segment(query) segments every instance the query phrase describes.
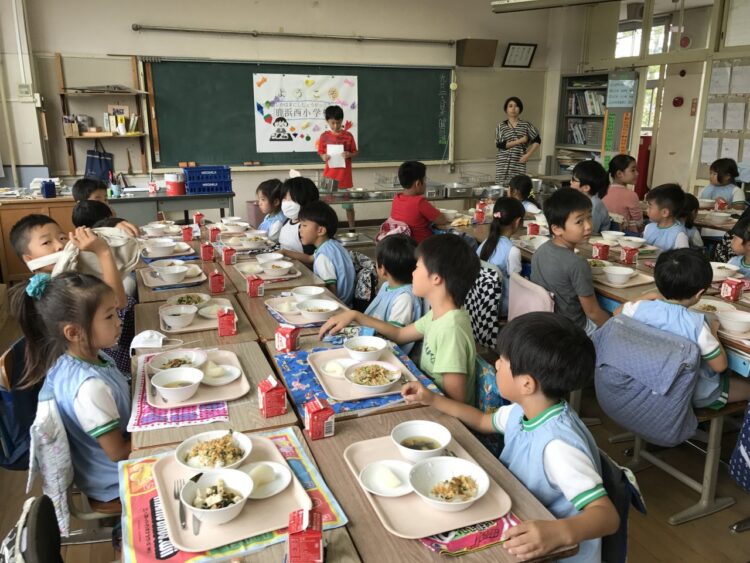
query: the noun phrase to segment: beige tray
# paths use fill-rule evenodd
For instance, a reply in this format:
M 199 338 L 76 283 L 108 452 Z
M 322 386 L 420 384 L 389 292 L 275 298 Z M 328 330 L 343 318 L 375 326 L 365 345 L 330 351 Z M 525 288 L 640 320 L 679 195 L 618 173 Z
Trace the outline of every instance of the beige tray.
M 172 253 L 168 255 L 155 257 L 150 256 L 149 252 L 145 248 L 142 252 L 143 257 L 150 259 L 159 260 L 163 259 L 176 258 L 181 256 L 185 256 L 189 255 L 196 254 L 196 252 L 191 246 L 186 250 Z M 165 238 L 163 237 L 157 237 L 160 238 Z
M 156 408 L 163 409 L 192 406 L 200 404 L 234 400 L 246 395 L 251 389 L 249 381 L 237 357 L 233 352 L 225 350 L 213 350 L 207 354 L 214 363 L 234 366 L 240 369 L 242 373 L 239 378 L 223 386 L 216 386 L 200 385 L 195 395 L 183 402 L 165 402 L 160 395 L 154 397 L 155 388 L 151 385 L 146 385 L 146 398 L 149 405 Z
M 490 477 L 490 485 L 486 494 L 467 509 L 459 512 L 443 512 L 430 507 L 414 493 L 399 497 L 383 497 L 371 494 L 362 487 L 363 492 L 386 530 L 399 537 L 410 539 L 416 539 L 438 534 L 501 517 L 511 510 L 511 500 L 507 493 Z M 343 457 L 359 483 L 360 471 L 372 462 L 389 459 L 402 460 L 397 448 L 389 435 L 378 438 L 353 443 L 344 450 Z M 448 449 L 460 458 L 476 462 L 461 445 L 454 440 L 449 445 Z
M 297 268 L 293 267 L 285 274 L 281 276 L 277 276 L 265 273 L 262 270 L 255 274 L 249 274 L 242 271 L 237 265 L 233 265 L 233 267 L 245 280 L 247 275 L 256 275 L 267 282 L 272 283 L 297 278 L 302 276 L 302 272 Z
M 607 280 L 604 274 L 598 274 L 593 276 L 594 281 L 606 286 L 620 289 L 639 286 L 654 283 L 654 277 L 640 272 L 636 272 L 636 274 L 623 284 L 613 284 Z
M 177 289 L 181 286 L 188 287 L 197 285 L 207 280 L 205 272 L 201 271 L 200 275 L 189 278 L 185 278 L 182 282 L 174 283 L 166 282 L 160 278 L 155 276 L 155 271 L 150 268 L 143 268 L 137 271 L 139 271 L 145 286 L 152 289 L 156 289 L 164 287 L 170 287 L 175 286 L 174 289 Z
M 203 523 L 197 536 L 192 533 L 192 515 L 187 512 L 187 529 L 182 529 L 179 522 L 179 505 L 173 494 L 174 482 L 178 479 L 190 479 L 195 473 L 178 464 L 174 455 L 168 455 L 155 462 L 153 469 L 153 479 L 160 499 L 170 541 L 176 548 L 186 552 L 199 552 L 213 549 L 259 535 L 287 527 L 289 515 L 292 511 L 312 508 L 312 501 L 292 470 L 292 482 L 280 493 L 272 497 L 260 500 L 248 499 L 245 506 L 239 516 L 226 524 L 215 526 Z M 249 435 L 253 445 L 251 453 L 246 462 L 271 461 L 286 465 L 286 461 L 270 439 L 253 435 Z M 244 466 L 237 468 L 242 470 Z
M 286 297 L 278 297 L 265 300 L 264 303 L 281 316 L 285 323 L 295 326 L 305 326 L 313 324 L 323 324 L 323 322 L 317 322 L 307 319 L 298 312 L 282 312 L 277 310 L 278 304 L 285 302 L 297 302 L 293 297 L 290 296 Z M 340 310 L 337 313 L 349 310 L 349 308 L 338 302 Z M 321 296 L 322 299 L 333 300 L 326 296 Z
M 401 386 L 397 380 L 389 391 L 377 394 L 367 395 L 358 390 L 344 377 L 338 378 L 326 375 L 322 368 L 328 361 L 339 359 L 351 359 L 345 348 L 335 348 L 308 354 L 307 361 L 327 395 L 331 398 L 338 401 L 350 401 L 391 395 L 400 393 Z M 398 367 L 403 377 L 408 381 L 417 381 L 417 379 L 395 355 L 389 347 L 378 360 L 386 362 Z

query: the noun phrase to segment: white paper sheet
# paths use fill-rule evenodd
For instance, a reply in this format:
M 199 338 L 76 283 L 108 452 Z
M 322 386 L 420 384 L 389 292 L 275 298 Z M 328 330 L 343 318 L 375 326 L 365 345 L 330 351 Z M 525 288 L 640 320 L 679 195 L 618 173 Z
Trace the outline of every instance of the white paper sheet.
M 326 146 L 327 153 L 330 157 L 328 161 L 328 168 L 345 168 L 346 163 L 343 155 L 344 149 L 344 145 L 336 144 L 330 144 Z
M 719 138 L 705 138 L 702 140 L 701 157 L 701 163 L 710 164 L 717 159 L 718 152 L 719 146 Z
M 750 66 L 737 66 L 732 69 L 731 88 L 731 94 L 741 94 L 750 93 Z
M 706 116 L 705 129 L 712 130 L 720 130 L 724 128 L 724 102 L 711 102 L 713 103 L 708 103 Z
M 721 158 L 730 158 L 736 161 L 738 160 L 739 152 L 739 139 L 735 138 L 723 138 L 721 146 Z
M 722 66 L 720 67 L 714 67 L 712 70 L 710 86 L 710 94 L 728 94 L 730 84 L 731 68 L 727 66 Z
M 750 163 L 750 139 L 745 139 L 743 142 L 742 159 L 738 162 L 749 163 Z
M 743 130 L 745 125 L 745 109 L 746 107 L 744 102 L 728 102 L 726 105 L 726 112 L 725 116 L 724 129 L 733 130 Z

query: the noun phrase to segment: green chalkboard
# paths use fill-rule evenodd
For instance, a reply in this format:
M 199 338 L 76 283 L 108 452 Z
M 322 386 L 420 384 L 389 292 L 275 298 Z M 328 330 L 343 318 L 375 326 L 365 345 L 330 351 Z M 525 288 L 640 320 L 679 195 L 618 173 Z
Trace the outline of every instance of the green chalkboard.
M 162 61 L 152 63 L 153 89 L 160 150 L 153 155 L 157 167 L 176 167 L 180 161 L 194 161 L 202 165 L 218 164 L 239 165 L 247 161 L 258 161 L 263 164 L 321 163 L 317 154 L 310 152 L 257 153 L 254 126 L 253 73 L 352 75 L 358 76 L 358 146 L 360 154 L 356 161 L 447 160 L 448 154 L 451 68 L 380 67 L 280 64 L 245 62 Z

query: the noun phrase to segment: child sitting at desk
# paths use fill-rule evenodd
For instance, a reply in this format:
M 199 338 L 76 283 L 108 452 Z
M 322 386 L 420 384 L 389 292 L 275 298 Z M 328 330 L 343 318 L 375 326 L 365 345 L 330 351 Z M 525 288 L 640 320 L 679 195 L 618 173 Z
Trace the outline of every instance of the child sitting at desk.
M 606 196 L 601 199 L 610 213 L 621 215 L 624 222 L 618 226 L 620 230 L 630 234 L 636 235 L 642 230 L 643 222 L 643 216 L 638 195 L 626 186 L 630 184 L 636 184 L 638 177 L 638 171 L 636 159 L 626 154 L 618 154 L 610 160 L 608 170 L 611 181 Z
M 739 272 L 746 278 L 750 277 L 750 217 L 741 219 L 735 224 L 730 233 L 732 235 L 731 248 L 736 255 L 729 260 L 728 264 L 739 267 Z
M 433 235 L 431 224 L 442 225 L 448 223 L 444 215 L 423 196 L 426 190 L 426 168 L 423 163 L 416 161 L 407 161 L 400 165 L 398 172 L 399 182 L 404 189 L 402 193 L 396 194 L 393 201 L 390 216 L 393 220 L 405 223 L 410 229 L 412 237 L 418 245 L 427 238 Z
M 541 211 L 532 198 L 531 194 L 533 185 L 530 177 L 524 174 L 520 174 L 511 178 L 509 182 L 509 196 L 518 200 L 523 204 L 526 213 L 534 215 L 541 213 Z
M 475 379 L 475 366 L 476 348 L 468 312 L 462 308 L 467 294 L 479 274 L 480 262 L 470 247 L 457 235 L 446 234 L 429 237 L 417 247 L 417 264 L 413 274 L 413 291 L 415 296 L 424 297 L 432 309 L 414 323 L 404 327 L 399 327 L 353 310 L 332 317 L 320 328 L 319 335 L 320 339 L 329 331 L 333 334 L 353 323 L 371 327 L 387 338 L 401 344 L 423 340 L 423 345 L 420 360 L 420 369 L 429 377 L 435 381 L 436 385 L 450 397 L 460 402 L 475 405 L 476 384 Z
M 404 327 L 413 323 L 423 315 L 424 304 L 421 298 L 414 295 L 412 283 L 412 278 L 416 265 L 416 244 L 413 239 L 405 235 L 396 234 L 385 237 L 376 246 L 376 263 L 378 276 L 383 282 L 377 295 L 367 308 L 364 314 L 399 327 Z M 413 342 L 400 346 L 405 353 L 409 354 L 414 346 Z
M 92 228 L 101 221 L 113 217 L 112 209 L 107 204 L 97 200 L 83 200 L 78 202 L 73 206 L 72 217 L 72 222 L 75 227 L 85 227 Z M 121 226 L 118 222 L 118 228 Z
M 735 160 L 730 158 L 721 158 L 714 161 L 710 166 L 710 183 L 700 191 L 699 198 L 715 200 L 721 198 L 734 209 L 744 210 L 746 203 L 746 198 L 742 189 L 735 185 L 735 181 L 739 174 L 738 166 Z
M 97 201 L 106 204 L 110 209 L 110 216 L 115 216 L 114 210 L 112 210 L 108 203 L 108 187 L 106 183 L 98 178 L 84 177 L 76 181 L 72 189 L 72 195 L 75 202 L 90 201 Z M 117 222 L 117 227 L 135 237 L 139 236 L 140 232 L 137 226 L 123 219 Z M 86 224 L 85 226 L 93 227 L 95 220 L 90 224 Z
M 301 208 L 311 202 L 319 200 L 319 192 L 314 183 L 310 179 L 302 177 L 296 177 L 287 179 L 283 184 L 280 191 L 281 205 L 281 210 L 286 220 L 279 232 L 279 242 L 281 246 L 281 253 L 290 258 L 296 259 L 309 267 L 313 265 L 314 246 L 309 245 L 305 248 L 300 240 L 299 227 L 300 229 L 299 215 Z
M 592 234 L 598 234 L 602 231 L 610 230 L 611 222 L 608 211 L 602 200 L 606 196 L 609 185 L 609 178 L 607 172 L 599 162 L 592 160 L 585 160 L 577 164 L 572 171 L 571 186 L 585 194 L 591 198 L 592 206 Z
M 498 343 L 499 358 L 496 363 L 496 379 L 500 395 L 514 404 L 500 407 L 494 414 L 487 414 L 473 407 L 430 392 L 418 382 L 410 382 L 402 387 L 402 395 L 408 403 L 421 402 L 457 418 L 474 430 L 485 433 L 499 432 L 505 436 L 500 460 L 558 520 L 551 521 L 526 521 L 506 531 L 503 547 L 510 553 L 523 559 L 540 557 L 564 546 L 579 543 L 579 553 L 564 561 L 593 563 L 601 561 L 601 537 L 615 533 L 619 526 L 619 516 L 603 485 L 598 448 L 590 432 L 564 399 L 568 392 L 580 388 L 594 377 L 595 349 L 583 330 L 564 317 L 550 313 L 529 313 L 513 320 L 501 331 Z
M 261 182 L 256 190 L 256 194 L 260 211 L 264 214 L 264 219 L 257 228 L 268 232 L 268 238 L 274 242 L 278 242 L 281 229 L 286 219 L 281 209 L 281 192 L 282 182 L 277 179 L 272 179 Z
M 664 252 L 657 259 L 654 274 L 656 286 L 663 299 L 650 299 L 646 297 L 642 300 L 624 303 L 614 314 L 623 314 L 645 324 L 685 338 L 698 344 L 702 358 L 701 369 L 692 399 L 693 407 L 719 409 L 729 402 L 750 399 L 750 380 L 726 373 L 728 366 L 726 352 L 716 337 L 719 325 L 716 319 L 709 326 L 703 314 L 689 309 L 698 302 L 712 281 L 713 273 L 709 260 L 701 251 L 683 248 Z
M 577 326 L 585 330 L 588 335 L 608 320 L 609 316 L 600 306 L 595 295 L 591 270 L 587 260 L 575 254 L 575 247 L 588 239 L 591 233 L 591 200 L 582 193 L 572 188 L 562 188 L 553 193 L 545 202 L 544 211 L 552 236 L 552 240 L 541 245 L 533 254 L 531 266 L 531 281 L 543 287 L 554 294 L 555 311 L 570 319 Z
M 694 225 L 697 218 L 699 209 L 699 201 L 693 194 L 685 193 L 684 201 L 682 207 L 677 215 L 677 220 L 685 227 L 688 238 L 690 248 L 694 248 L 704 250 L 704 243 L 698 228 Z
M 338 226 L 338 218 L 335 211 L 327 204 L 321 201 L 313 201 L 304 206 L 299 214 L 300 225 L 299 230 L 300 239 L 303 245 L 314 245 L 316 249 L 313 256 L 313 271 L 342 302 L 348 306 L 352 305 L 356 280 L 353 262 L 348 252 L 341 243 L 334 239 Z
M 689 242 L 686 230 L 682 224 L 676 219 L 676 215 L 681 209 L 684 203 L 684 192 L 678 184 L 664 184 L 650 190 L 646 195 L 647 207 L 647 212 L 650 222 L 645 228 L 644 237 L 647 243 L 656 246 L 662 251 L 678 248 L 689 248 Z

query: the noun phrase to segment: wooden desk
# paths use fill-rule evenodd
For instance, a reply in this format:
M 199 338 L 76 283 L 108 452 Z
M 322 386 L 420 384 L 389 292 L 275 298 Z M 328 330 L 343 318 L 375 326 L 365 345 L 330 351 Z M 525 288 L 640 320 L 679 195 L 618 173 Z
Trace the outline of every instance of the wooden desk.
M 264 285 L 266 291 L 273 290 L 286 290 L 301 286 L 324 286 L 325 282 L 317 276 L 306 266 L 297 260 L 288 260 L 293 263 L 296 270 L 300 271 L 302 275 L 300 277 L 284 281 L 276 282 L 266 282 Z M 225 265 L 220 261 L 220 266 L 237 289 L 237 293 L 246 292 L 246 276 L 242 275 L 233 265 Z M 238 264 L 252 262 L 257 262 L 253 256 L 247 260 L 238 261 Z
M 216 329 L 184 333 L 180 334 L 168 333 L 169 338 L 178 338 L 186 342 L 199 342 L 201 346 L 213 346 L 257 341 L 258 336 L 237 300 L 235 295 L 227 293 L 216 296 L 230 300 L 237 316 L 237 332 L 236 336 L 218 337 L 218 329 Z M 135 330 L 136 334 L 146 330 L 154 330 L 161 331 L 160 322 L 158 313 L 159 307 L 163 306 L 165 302 L 152 302 L 135 305 Z M 189 291 L 183 291 L 180 293 L 189 293 Z
M 234 215 L 233 201 L 235 194 L 231 192 L 227 192 L 211 194 L 196 194 L 176 196 L 168 196 L 163 190 L 155 194 L 137 195 L 131 197 L 111 198 L 108 202 L 119 216 L 137 225 L 145 224 L 156 219 L 158 212 L 183 212 L 185 222 L 190 222 L 189 210 L 219 209 L 221 218 L 225 216 L 225 209 L 229 209 L 229 216 Z
M 246 293 L 237 293 L 236 297 L 245 313 L 248 317 L 258 335 L 260 341 L 274 340 L 275 336 L 275 332 L 279 324 L 271 315 L 265 306 L 264 301 L 281 295 L 281 291 L 267 291 L 263 297 L 253 298 L 249 297 Z M 318 335 L 319 327 L 301 328 L 301 335 Z M 334 301 L 340 302 L 336 296 L 326 289 L 324 295 L 325 297 Z
M 161 302 L 165 301 L 173 296 L 188 293 L 203 293 L 210 294 L 209 280 L 208 277 L 214 270 L 218 269 L 222 271 L 219 265 L 211 262 L 207 262 L 195 261 L 194 263 L 200 266 L 206 274 L 207 279 L 199 285 L 169 290 L 155 290 L 147 287 L 144 283 L 140 272 L 136 273 L 139 300 L 140 303 Z M 225 275 L 225 289 L 224 294 L 236 294 L 238 290 L 229 278 Z M 221 293 L 216 296 L 226 296 Z
M 347 526 L 324 532 L 324 536 L 327 541 L 326 552 L 326 560 L 337 563 L 358 563 L 362 561 L 353 543 Z M 277 563 L 284 560 L 286 549 L 286 542 L 281 542 L 250 555 L 242 560 L 251 561 L 255 563 Z M 145 457 L 166 451 L 172 447 L 152 447 L 131 452 L 130 459 Z M 311 459 L 315 463 L 314 457 L 305 441 L 299 428 L 293 427 L 293 431 L 301 444 Z
M 148 447 L 179 443 L 191 436 L 206 431 L 230 429 L 243 432 L 267 430 L 299 424 L 292 408 L 283 416 L 264 418 L 260 413 L 257 395 L 257 388 L 260 381 L 272 373 L 272 369 L 258 344 L 253 341 L 235 344 L 219 346 L 219 348 L 234 352 L 238 358 L 245 376 L 250 381 L 250 391 L 246 395 L 228 403 L 229 421 L 206 424 L 133 432 L 132 437 L 132 446 L 134 450 Z M 144 453 L 138 452 L 139 458 Z
M 726 232 L 730 231 L 734 227 L 738 220 L 733 218 L 725 223 L 718 224 L 711 223 L 707 221 L 699 215 L 698 216 L 694 223 L 696 226 L 702 229 L 709 229 Z
M 394 426 L 405 421 L 417 419 L 431 420 L 440 423 L 449 429 L 453 436 L 509 495 L 512 501 L 512 511 L 522 520 L 553 520 L 553 516 L 457 419 L 445 415 L 430 407 L 417 410 L 397 412 L 337 423 L 334 437 L 307 442 L 327 482 L 350 520 L 349 531 L 356 547 L 364 561 L 445 561 L 442 556 L 430 551 L 417 541 L 400 538 L 387 532 L 374 512 L 358 482 L 343 458 L 343 450 L 352 443 L 389 434 Z M 460 561 L 473 562 L 518 562 L 515 557 L 506 553 L 502 546 L 498 545 L 485 550 L 462 556 Z M 578 548 L 574 547 L 559 551 L 555 557 L 568 556 L 576 553 Z

